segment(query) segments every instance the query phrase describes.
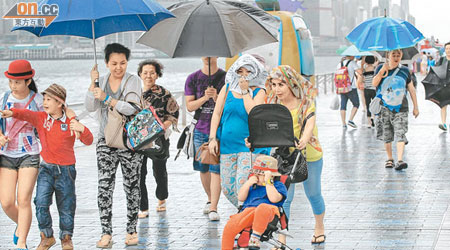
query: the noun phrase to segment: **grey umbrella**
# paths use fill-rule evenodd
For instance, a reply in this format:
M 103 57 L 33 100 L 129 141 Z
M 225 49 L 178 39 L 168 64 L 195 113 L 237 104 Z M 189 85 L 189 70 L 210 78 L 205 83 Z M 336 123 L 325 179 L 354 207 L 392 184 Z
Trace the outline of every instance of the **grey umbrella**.
M 277 42 L 279 23 L 277 19 L 259 8 L 244 3 L 232 1 L 208 0 L 201 0 L 192 2 L 183 2 L 173 5 L 168 8 L 177 18 L 167 19 L 158 23 L 140 37 L 137 42 L 154 48 L 162 51 L 171 57 L 196 57 L 209 56 L 232 57 L 243 51 L 269 43 Z

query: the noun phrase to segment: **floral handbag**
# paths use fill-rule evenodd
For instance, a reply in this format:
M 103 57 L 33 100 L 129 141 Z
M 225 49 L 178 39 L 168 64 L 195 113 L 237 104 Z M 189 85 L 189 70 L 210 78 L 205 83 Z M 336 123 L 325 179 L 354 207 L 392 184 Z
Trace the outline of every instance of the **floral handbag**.
M 151 106 L 148 108 L 142 109 L 131 121 L 126 124 L 126 128 L 129 148 L 136 151 L 150 147 L 151 147 L 151 143 L 159 137 L 164 135 L 165 132 L 164 127 L 162 122 L 157 115 L 153 107 Z

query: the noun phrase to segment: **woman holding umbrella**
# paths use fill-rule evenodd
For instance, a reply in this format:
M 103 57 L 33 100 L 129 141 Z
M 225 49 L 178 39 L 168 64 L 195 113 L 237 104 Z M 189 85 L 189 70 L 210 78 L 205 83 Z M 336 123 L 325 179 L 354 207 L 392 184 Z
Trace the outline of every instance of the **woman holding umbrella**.
M 395 170 L 401 170 L 408 167 L 407 163 L 403 161 L 404 148 L 407 142 L 406 133 L 408 129 L 408 102 L 406 96 L 408 90 L 414 106 L 413 110 L 413 114 L 416 118 L 419 114 L 417 102 L 416 93 L 411 77 L 410 73 L 408 68 L 400 64 L 402 54 L 402 50 L 393 50 L 388 52 L 388 58 L 387 62 L 377 67 L 375 71 L 375 75 L 373 79 L 373 84 L 377 89 L 377 94 L 381 99 L 381 109 L 377 123 L 377 138 L 385 142 L 385 147 L 388 158 L 385 164 L 386 168 L 394 168 L 394 162 L 392 151 L 392 143 L 396 138 L 397 142 L 397 158 L 398 162 L 395 165 Z
M 104 52 L 106 65 L 110 72 L 106 75 L 99 78 L 99 74 L 95 65 L 91 72 L 91 84 L 85 98 L 85 102 L 86 110 L 92 112 L 96 111 L 97 117 L 100 123 L 97 147 L 98 187 L 98 204 L 102 229 L 102 237 L 97 243 L 97 247 L 102 248 L 111 248 L 112 244 L 112 205 L 113 193 L 117 168 L 120 162 L 123 177 L 124 189 L 126 194 L 127 204 L 127 216 L 128 220 L 126 228 L 127 233 L 125 243 L 127 245 L 137 245 L 138 239 L 136 230 L 139 208 L 140 188 L 139 184 L 140 176 L 140 166 L 142 163 L 142 155 L 126 149 L 120 149 L 108 146 L 106 143 L 104 131 L 108 122 L 108 108 L 113 107 L 122 114 L 127 115 L 131 115 L 136 112 L 135 108 L 127 102 L 139 103 L 142 92 L 141 88 L 141 80 L 136 76 L 126 72 L 128 61 L 130 54 L 130 50 L 121 44 L 113 43 L 106 46 Z M 95 79 L 99 79 L 100 86 L 96 88 Z

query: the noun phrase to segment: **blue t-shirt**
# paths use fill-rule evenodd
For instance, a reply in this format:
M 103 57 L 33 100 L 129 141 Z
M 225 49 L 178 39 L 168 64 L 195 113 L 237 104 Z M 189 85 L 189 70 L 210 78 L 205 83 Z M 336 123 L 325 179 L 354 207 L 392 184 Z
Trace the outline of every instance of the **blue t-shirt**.
M 408 112 L 408 102 L 406 96 L 407 90 L 407 86 L 411 81 L 411 76 L 408 68 L 401 65 L 395 77 L 387 84 L 388 79 L 392 78 L 396 68 L 388 71 L 388 77 L 382 78 L 380 83 L 377 88 L 377 96 L 381 98 L 385 107 L 392 111 L 397 112 Z M 375 71 L 375 76 L 382 69 L 383 63 L 377 67 Z
M 265 186 L 253 185 L 255 186 L 250 187 L 249 192 L 247 198 L 243 204 L 242 210 L 248 207 L 256 207 L 259 205 L 264 203 L 280 207 L 282 206 L 287 196 L 287 190 L 285 185 L 280 181 L 274 181 L 274 186 L 277 190 L 283 197 L 280 202 L 276 203 L 272 203 L 269 199 L 267 195 L 266 188 Z
M 228 154 L 244 152 L 251 152 L 245 145 L 245 138 L 249 137 L 248 114 L 245 108 L 243 99 L 235 98 L 231 92 L 228 92 L 222 116 L 220 121 L 220 125 L 216 135 L 220 142 L 220 154 Z M 268 155 L 270 152 L 270 148 L 258 148 L 252 153 L 259 154 L 264 154 Z M 262 89 L 257 87 L 253 92 L 253 98 Z

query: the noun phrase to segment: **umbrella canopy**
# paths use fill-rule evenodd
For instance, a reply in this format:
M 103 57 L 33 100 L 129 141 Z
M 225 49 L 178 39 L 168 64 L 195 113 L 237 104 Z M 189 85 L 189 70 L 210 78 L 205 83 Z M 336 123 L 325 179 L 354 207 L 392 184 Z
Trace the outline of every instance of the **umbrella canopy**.
M 373 54 L 369 52 L 365 51 L 366 52 L 362 52 L 357 49 L 355 45 L 352 45 L 340 53 L 340 55 L 345 56 L 372 56 Z
M 386 51 L 405 48 L 413 46 L 424 38 L 421 32 L 416 29 L 413 25 L 406 21 L 387 17 L 377 17 L 366 20 L 355 28 L 345 37 L 351 42 L 361 51 Z
M 347 46 L 342 46 L 340 47 L 336 50 L 336 54 L 341 55 L 341 53 L 347 49 L 349 47 Z
M 431 67 L 430 71 L 422 82 L 424 86 L 426 94 L 425 96 L 427 100 L 434 102 L 442 108 L 446 105 L 450 104 L 450 75 L 447 74 L 448 61 L 445 61 L 442 65 L 435 67 Z
M 59 8 L 59 13 L 55 20 L 47 27 L 17 27 L 12 30 L 25 30 L 34 34 L 38 37 L 52 35 L 71 35 L 94 39 L 113 33 L 127 31 L 147 31 L 158 22 L 162 20 L 174 16 L 169 11 L 156 2 L 151 0 L 53 0 L 44 0 L 39 3 L 39 7 L 44 4 L 57 4 Z M 92 31 L 92 23 L 95 22 L 95 27 Z
M 59 13 L 55 20 L 47 27 L 16 27 L 12 30 L 24 30 L 32 33 L 38 37 L 52 35 L 70 35 L 84 37 L 94 39 L 94 52 L 95 50 L 95 39 L 112 33 L 128 31 L 147 31 L 158 22 L 166 18 L 175 17 L 169 11 L 156 2 L 151 0 L 50 0 L 44 0 L 39 3 L 39 10 L 43 4 L 57 4 L 59 8 Z
M 182 2 L 167 8 L 178 17 L 174 19 L 167 19 L 157 24 L 149 31 L 145 33 L 138 39 L 137 43 L 146 45 L 162 51 L 171 57 L 196 57 L 209 56 L 232 57 L 243 51 L 266 44 L 279 41 L 277 39 L 279 25 L 279 21 L 271 15 L 256 7 L 241 2 L 214 0 L 201 0 L 193 2 Z
M 405 48 L 401 49 L 402 53 L 403 53 L 402 60 L 415 60 L 419 55 L 419 51 L 414 47 L 408 47 L 410 48 Z M 387 51 L 373 51 L 372 53 L 376 56 L 380 58 L 386 58 L 387 56 Z

